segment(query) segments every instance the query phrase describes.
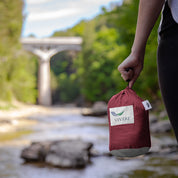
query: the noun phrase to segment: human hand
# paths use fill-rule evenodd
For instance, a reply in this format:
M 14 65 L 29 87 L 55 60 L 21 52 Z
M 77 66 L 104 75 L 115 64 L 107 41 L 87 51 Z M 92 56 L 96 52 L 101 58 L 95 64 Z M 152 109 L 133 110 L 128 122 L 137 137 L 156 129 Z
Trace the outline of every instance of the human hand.
M 144 55 L 138 56 L 137 56 L 132 53 L 118 66 L 119 73 L 120 72 L 122 77 L 125 81 L 129 81 L 129 88 L 132 88 L 133 85 L 135 81 L 136 81 L 140 74 L 143 68 Z

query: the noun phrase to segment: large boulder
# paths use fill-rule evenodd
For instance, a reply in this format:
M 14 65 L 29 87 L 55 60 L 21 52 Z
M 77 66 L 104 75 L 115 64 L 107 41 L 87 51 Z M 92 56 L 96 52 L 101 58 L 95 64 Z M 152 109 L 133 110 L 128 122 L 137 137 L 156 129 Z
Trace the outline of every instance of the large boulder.
M 66 141 L 60 141 L 52 144 L 48 153 L 46 157 L 46 162 L 51 165 L 66 168 L 76 168 L 85 167 L 87 164 L 89 160 L 89 150 L 91 149 L 92 145 L 92 143 L 80 141 L 81 140 L 70 140 Z
M 43 162 L 51 165 L 56 167 L 67 168 L 78 168 L 85 167 L 89 161 L 90 155 L 90 149 L 92 148 L 93 144 L 89 142 L 85 142 L 80 140 L 61 140 L 57 141 L 52 141 L 38 142 L 34 142 L 28 147 L 23 149 L 21 154 L 21 158 L 22 158 L 27 162 Z

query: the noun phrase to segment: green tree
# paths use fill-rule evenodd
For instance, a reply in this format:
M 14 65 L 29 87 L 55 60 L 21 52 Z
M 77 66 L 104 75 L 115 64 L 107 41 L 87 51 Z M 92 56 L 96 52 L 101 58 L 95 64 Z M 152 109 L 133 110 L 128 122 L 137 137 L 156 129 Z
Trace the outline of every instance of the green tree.
M 82 52 L 76 61 L 76 65 L 78 66 L 78 75 L 81 80 L 82 92 L 87 100 L 92 101 L 92 102 L 98 100 L 103 100 L 107 101 L 117 91 L 122 88 L 124 82 L 118 82 L 122 79 L 118 76 L 117 67 L 118 64 L 125 52 L 125 47 L 118 44 L 119 39 L 119 35 L 114 28 L 108 28 L 104 26 L 97 32 L 90 32 L 95 34 L 93 39 L 88 40 L 84 38 L 86 40 L 83 45 L 83 49 Z M 90 38 L 90 34 L 88 31 L 87 34 Z
M 80 91 L 78 80 L 76 76 L 76 70 L 74 66 L 73 65 L 74 62 L 73 61 L 77 54 L 75 51 L 63 51 L 65 52 L 61 52 L 52 57 L 51 62 L 50 60 L 51 70 L 51 79 L 52 93 L 53 103 L 60 102 L 71 102 L 75 100 L 76 100 L 79 95 Z
M 79 55 L 75 60 L 75 64 L 82 94 L 83 94 L 86 100 L 93 102 L 97 100 L 107 100 L 114 94 L 125 88 L 127 85 L 125 81 L 121 78 L 119 73 L 117 67 L 129 54 L 131 49 L 134 38 L 135 33 L 138 9 L 139 0 L 128 0 L 123 2 L 122 6 L 116 7 L 112 11 L 107 11 L 107 9 L 103 8 L 103 11 L 100 15 L 89 21 L 83 21 L 72 28 L 64 32 L 56 32 L 55 35 L 80 35 L 83 39 L 82 50 Z M 144 69 L 136 83 L 135 82 L 134 88 L 140 96 L 145 97 L 159 98 L 159 91 L 157 75 L 156 64 L 157 36 L 157 30 L 159 23 L 159 19 L 153 30 L 147 44 L 145 59 L 145 65 Z
M 35 60 L 29 60 L 33 58 L 33 55 L 28 54 L 22 50 L 21 45 L 19 41 L 21 34 L 23 19 L 22 13 L 23 7 L 23 0 L 2 0 L 0 3 L 0 61 L 0 88 L 1 86 L 0 98 L 1 100 L 10 101 L 13 99 L 17 99 L 21 101 L 33 103 L 36 101 L 36 76 L 35 78 L 36 65 Z

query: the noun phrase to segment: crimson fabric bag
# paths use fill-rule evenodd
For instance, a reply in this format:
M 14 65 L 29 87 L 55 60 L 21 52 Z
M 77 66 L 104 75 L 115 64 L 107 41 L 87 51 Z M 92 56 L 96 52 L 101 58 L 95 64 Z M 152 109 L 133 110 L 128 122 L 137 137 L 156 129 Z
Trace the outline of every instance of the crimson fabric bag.
M 148 101 L 144 101 L 137 95 L 135 91 L 127 87 L 127 88 L 115 95 L 109 100 L 108 105 L 108 110 L 109 132 L 109 149 L 111 153 L 116 156 L 123 157 L 132 157 L 144 154 L 148 152 L 151 146 L 150 136 L 149 123 L 149 110 L 151 106 Z

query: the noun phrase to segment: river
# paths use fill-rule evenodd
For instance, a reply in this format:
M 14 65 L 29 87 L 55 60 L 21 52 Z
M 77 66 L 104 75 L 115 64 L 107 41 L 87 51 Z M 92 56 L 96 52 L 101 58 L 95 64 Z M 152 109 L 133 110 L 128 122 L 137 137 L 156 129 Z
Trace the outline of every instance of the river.
M 60 139 L 82 139 L 86 141 L 91 141 L 94 145 L 93 149 L 100 153 L 108 153 L 108 125 L 107 118 L 85 117 L 81 115 L 77 112 L 71 112 L 70 108 L 59 114 L 47 115 L 35 115 L 28 118 L 29 121 L 34 121 L 37 123 L 34 125 L 27 125 L 24 129 L 31 129 L 34 131 L 32 133 L 0 144 L 0 178 L 146 178 L 158 178 L 156 177 L 165 178 L 174 178 L 178 177 L 177 160 L 174 160 L 168 157 L 150 157 L 146 156 L 127 160 L 121 160 L 114 157 L 102 156 L 96 157 L 92 157 L 91 161 L 87 167 L 83 169 L 64 169 L 48 167 L 43 165 L 37 164 L 24 164 L 23 160 L 19 158 L 22 149 L 27 146 L 33 141 L 55 140 Z

